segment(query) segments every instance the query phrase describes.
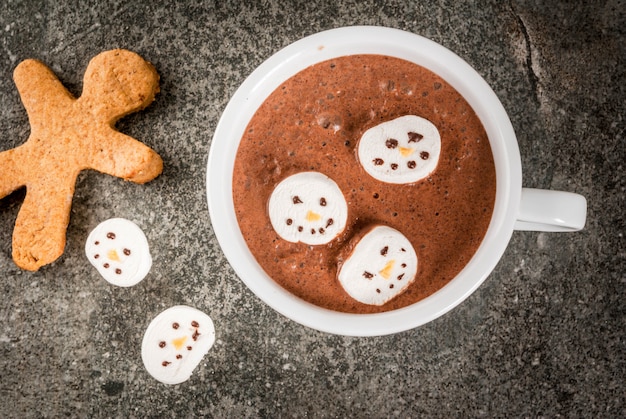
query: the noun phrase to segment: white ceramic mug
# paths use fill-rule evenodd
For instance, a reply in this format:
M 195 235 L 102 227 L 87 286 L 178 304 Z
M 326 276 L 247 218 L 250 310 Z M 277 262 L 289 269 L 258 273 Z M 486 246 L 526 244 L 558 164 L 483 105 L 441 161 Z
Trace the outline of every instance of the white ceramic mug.
M 462 59 L 441 45 L 415 34 L 389 28 L 360 26 L 334 29 L 309 36 L 286 47 L 268 59 L 249 76 L 231 98 L 216 128 L 210 150 L 207 169 L 207 190 L 210 215 L 215 234 L 230 264 L 249 289 L 272 308 L 298 323 L 324 332 L 352 336 L 386 335 L 414 328 L 441 316 L 463 301 L 485 280 L 502 256 L 514 230 L 557 231 L 575 231 L 584 228 L 586 216 L 586 200 L 582 196 L 567 192 L 522 188 L 521 160 L 515 133 L 505 110 L 494 92 L 477 72 Z M 404 308 L 378 314 L 353 314 L 336 312 L 310 304 L 283 289 L 264 272 L 248 249 L 237 223 L 232 196 L 232 171 L 239 142 L 251 117 L 271 92 L 287 79 L 310 65 L 336 57 L 353 54 L 377 54 L 393 56 L 414 62 L 441 76 L 467 100 L 482 122 L 490 141 L 496 169 L 496 198 L 492 219 L 482 243 L 474 256 L 461 272 L 439 291 L 420 301 Z

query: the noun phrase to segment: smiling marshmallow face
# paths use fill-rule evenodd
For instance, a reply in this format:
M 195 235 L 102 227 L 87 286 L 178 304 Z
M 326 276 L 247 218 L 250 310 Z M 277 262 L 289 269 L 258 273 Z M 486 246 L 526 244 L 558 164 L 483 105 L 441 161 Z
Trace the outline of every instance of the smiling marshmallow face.
M 145 368 L 156 379 L 166 384 L 177 384 L 187 380 L 214 343 L 215 339 L 215 332 L 214 325 L 210 317 L 204 313 L 194 308 L 180 305 L 172 307 L 164 311 L 154 318 L 146 330 L 142 343 L 141 353 Z
M 125 287 L 135 285 L 145 277 L 151 268 L 152 262 L 147 239 L 142 230 L 135 224 L 127 219 L 119 218 L 113 218 L 100 223 L 89 235 L 85 245 L 85 251 L 88 259 L 106 281 L 114 285 Z
M 345 228 L 347 219 L 347 204 L 341 191 L 333 180 L 318 172 L 303 172 L 291 176 L 280 182 L 272 193 L 268 205 L 270 220 L 274 229 L 281 238 L 294 243 L 300 242 L 312 245 L 319 245 L 328 243 L 338 236 Z
M 407 115 L 380 124 L 367 130 L 360 139 L 358 146 L 358 156 L 360 163 L 367 173 L 376 179 L 387 183 L 400 184 L 413 183 L 425 178 L 436 168 L 440 154 L 441 142 L 438 129 L 429 121 L 416 115 Z
M 418 259 L 414 249 L 408 239 L 400 232 L 390 227 L 378 225 L 361 238 L 350 255 L 339 269 L 338 276 L 339 281 L 346 292 L 354 299 L 365 304 L 374 305 L 382 305 L 399 295 L 414 281 L 417 270 Z

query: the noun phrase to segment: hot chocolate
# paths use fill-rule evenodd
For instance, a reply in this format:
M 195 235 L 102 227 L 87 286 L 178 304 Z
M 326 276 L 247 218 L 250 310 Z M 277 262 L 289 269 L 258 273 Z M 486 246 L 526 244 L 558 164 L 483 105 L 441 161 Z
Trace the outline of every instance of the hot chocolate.
M 352 55 L 321 62 L 300 72 L 279 86 L 259 108 L 251 120 L 241 140 L 235 161 L 233 176 L 233 198 L 240 229 L 252 254 L 270 277 L 293 294 L 316 305 L 338 311 L 358 313 L 369 313 L 397 309 L 421 300 L 444 286 L 465 266 L 480 245 L 489 224 L 495 200 L 495 170 L 489 142 L 480 120 L 462 96 L 440 77 L 426 69 L 408 61 L 381 55 Z M 365 304 L 351 297 L 338 280 L 338 271 L 362 235 L 380 225 L 395 229 L 409 240 L 419 260 L 414 281 L 401 293 L 382 305 Z M 277 186 L 291 175 L 316 171 L 332 180 L 342 193 L 347 205 L 347 222 L 328 243 L 310 244 L 285 240 L 273 227 L 268 209 L 271 196 Z M 436 166 L 426 177 L 411 183 L 390 183 L 375 178 L 360 164 L 357 148 L 362 135 L 371 128 L 407 115 L 415 115 L 433 123 L 440 136 L 440 152 Z

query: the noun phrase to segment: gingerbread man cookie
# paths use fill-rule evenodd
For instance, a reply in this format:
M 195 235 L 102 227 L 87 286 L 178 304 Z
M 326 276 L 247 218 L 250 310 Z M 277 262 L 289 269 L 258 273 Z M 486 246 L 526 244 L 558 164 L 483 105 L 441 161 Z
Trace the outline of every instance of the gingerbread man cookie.
M 60 257 L 64 250 L 72 200 L 77 176 L 82 170 L 91 169 L 140 184 L 150 181 L 162 172 L 163 163 L 159 155 L 146 145 L 116 130 L 115 123 L 122 117 L 145 108 L 152 102 L 159 89 L 159 76 L 152 65 L 133 52 L 119 49 L 101 53 L 91 60 L 84 75 L 82 96 L 75 98 L 69 93 L 51 70 L 39 61 L 30 59 L 19 63 L 14 72 L 14 80 L 29 118 L 31 130 L 28 140 L 20 146 L 0 153 L 0 199 L 21 187 L 26 186 L 26 196 L 18 215 L 13 234 L 13 259 L 20 268 L 34 271 Z

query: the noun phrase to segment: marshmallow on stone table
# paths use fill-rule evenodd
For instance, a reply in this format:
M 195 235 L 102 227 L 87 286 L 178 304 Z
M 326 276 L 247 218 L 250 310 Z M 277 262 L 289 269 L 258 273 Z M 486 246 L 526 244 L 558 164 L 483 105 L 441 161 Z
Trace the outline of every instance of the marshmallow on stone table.
M 360 163 L 367 173 L 376 179 L 386 183 L 399 184 L 413 183 L 425 178 L 436 168 L 440 156 L 441 144 L 440 134 L 436 126 L 426 119 L 413 115 L 406 115 L 380 124 L 369 129 L 364 133 L 359 141 L 357 152 Z
M 300 242 L 312 245 L 319 245 L 328 243 L 338 236 L 344 230 L 347 220 L 348 210 L 346 201 L 341 191 L 335 182 L 324 174 L 317 172 L 301 172 L 286 178 L 280 182 L 272 192 L 268 205 L 270 221 L 275 231 L 281 238 L 294 243 Z
M 415 250 L 409 241 L 402 233 L 388 226 L 376 226 L 364 235 L 358 242 L 350 254 L 339 268 L 338 279 L 345 291 L 353 298 L 362 303 L 372 305 L 382 305 L 399 295 L 414 281 L 417 272 L 418 260 Z
M 215 342 L 215 332 L 214 325 L 210 317 L 201 311 L 188 306 L 179 305 L 170 308 L 162 312 L 154 318 L 147 328 L 142 342 L 141 355 L 146 370 L 157 380 L 166 384 L 177 384 L 187 380 Z
M 152 262 L 148 242 L 144 233 L 136 224 L 129 220 L 121 218 L 112 218 L 101 223 L 89 234 L 85 246 L 85 250 L 88 260 L 98 271 L 105 280 L 114 285 L 125 287 L 135 285 L 145 277 L 151 268 Z

